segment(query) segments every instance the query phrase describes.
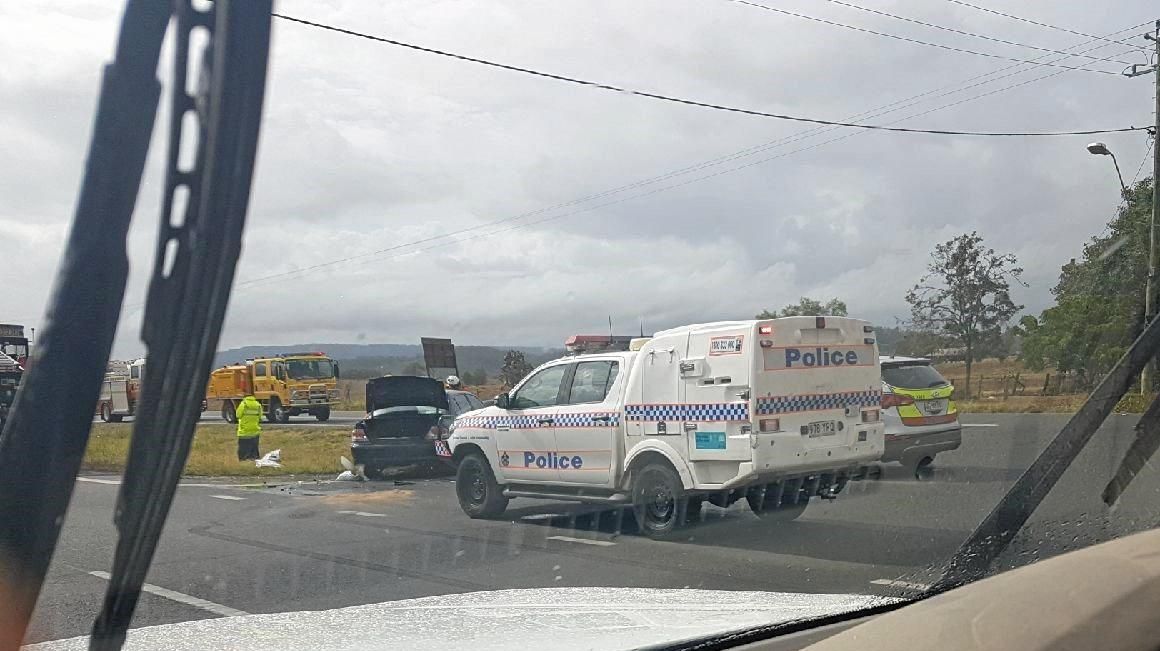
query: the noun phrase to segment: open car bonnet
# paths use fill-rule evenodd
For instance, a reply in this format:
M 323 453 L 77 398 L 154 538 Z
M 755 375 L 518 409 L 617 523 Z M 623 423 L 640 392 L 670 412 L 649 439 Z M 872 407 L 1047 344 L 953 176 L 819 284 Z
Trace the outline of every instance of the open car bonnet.
M 372 414 L 375 410 L 403 406 L 424 406 L 437 408 L 445 411 L 450 410 L 445 388 L 441 382 L 431 378 L 415 376 L 392 376 L 370 379 L 366 386 L 366 411 Z
M 352 648 L 433 650 L 466 649 L 473 651 L 524 649 L 635 649 L 684 641 L 756 627 L 820 617 L 863 609 L 892 601 L 876 596 L 845 594 L 818 594 L 680 589 L 597 588 L 589 587 L 500 590 L 420 598 L 328 610 L 251 615 L 189 621 L 130 630 L 124 650 L 212 651 L 222 649 L 257 651 L 345 651 Z M 87 636 L 32 645 L 26 648 L 41 651 L 82 651 L 88 648 Z

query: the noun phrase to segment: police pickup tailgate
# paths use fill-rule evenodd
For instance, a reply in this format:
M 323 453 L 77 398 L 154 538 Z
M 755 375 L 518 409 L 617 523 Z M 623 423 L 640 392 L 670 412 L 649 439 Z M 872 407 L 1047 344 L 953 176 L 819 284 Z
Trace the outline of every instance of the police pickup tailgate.
M 872 326 L 866 321 L 844 317 L 817 316 L 774 319 L 757 323 L 753 350 L 756 355 L 752 404 L 754 439 L 754 470 L 759 473 L 834 468 L 877 460 L 883 452 L 884 438 L 880 409 L 881 385 L 877 346 Z

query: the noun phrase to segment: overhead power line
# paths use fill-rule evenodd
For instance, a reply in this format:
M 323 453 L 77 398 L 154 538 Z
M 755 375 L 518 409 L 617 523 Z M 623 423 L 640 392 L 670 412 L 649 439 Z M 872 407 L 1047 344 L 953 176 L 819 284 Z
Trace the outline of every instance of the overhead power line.
M 724 105 L 633 89 L 530 69 L 418 45 L 276 13 L 274 17 L 317 28 L 454 59 L 573 84 L 679 104 L 734 113 L 796 122 L 890 132 L 956 136 L 1001 137 L 1038 137 L 1088 135 L 1136 131 L 1146 127 L 1127 127 L 1063 131 L 1006 132 L 925 129 L 898 127 L 832 120 L 767 112 Z M 1064 67 L 1073 70 L 1087 70 L 1079 68 Z M 1053 65 L 1042 63 L 1036 65 Z
M 948 0 L 946 1 L 980 11 L 996 15 L 1017 21 L 1075 35 L 1133 47 L 1137 49 L 1145 49 L 1144 45 L 1098 36 L 1067 28 L 1014 15 L 1000 11 L 970 3 L 963 0 Z
M 572 200 L 464 228 L 394 245 L 383 249 L 362 253 L 301 268 L 250 279 L 237 283 L 239 289 L 342 264 L 374 257 L 397 258 L 443 246 L 467 242 L 547 222 L 652 195 L 840 141 L 867 132 L 856 131 L 775 156 L 769 157 L 638 194 L 498 230 L 491 231 L 467 238 L 451 240 L 411 251 L 400 251 L 408 248 L 577 205 L 668 180 L 687 174 L 750 156 L 841 128 L 830 126 L 816 126 L 786 137 L 652 177 Z M 1019 74 L 1022 70 L 963 87 L 958 84 L 980 80 L 1022 66 L 1015 64 L 972 77 L 961 82 L 934 89 L 847 118 L 852 120 L 883 115 L 914 106 L 927 96 L 943 97 Z M 907 116 L 895 122 L 904 121 L 1063 74 L 1067 70 L 1058 70 L 1052 73 Z M 1076 45 L 1072 49 L 1083 47 L 1095 41 L 1106 41 L 1108 37 L 1134 30 L 1152 22 L 1146 21 Z M 1104 46 L 1096 46 L 1080 53 L 1086 53 Z M 1107 57 L 1123 56 L 1123 51 Z M 1068 53 L 1060 60 L 1073 55 Z
M 1087 54 L 1070 54 L 1064 51 L 1032 45 L 962 30 L 955 28 L 928 22 L 862 6 L 840 0 L 825 0 L 833 4 L 893 19 L 978 39 L 1050 53 L 1071 56 L 1086 58 L 1093 61 L 1110 61 L 1128 66 L 1133 63 Z
M 1132 180 L 1129 184 L 1129 187 L 1134 186 L 1138 179 L 1146 162 L 1150 159 L 1153 153 L 1153 145 L 1152 141 L 1155 136 L 1151 136 L 1146 140 L 1145 154 L 1142 159 L 1138 168 L 1133 176 Z M 1153 180 L 1154 184 L 1157 181 Z
M 727 0 L 727 1 L 789 16 L 832 26 L 920 45 L 961 53 L 1028 64 L 1113 75 L 1118 75 L 1118 72 L 1106 70 L 1040 62 L 962 48 L 903 36 L 852 25 L 778 8 L 747 0 Z

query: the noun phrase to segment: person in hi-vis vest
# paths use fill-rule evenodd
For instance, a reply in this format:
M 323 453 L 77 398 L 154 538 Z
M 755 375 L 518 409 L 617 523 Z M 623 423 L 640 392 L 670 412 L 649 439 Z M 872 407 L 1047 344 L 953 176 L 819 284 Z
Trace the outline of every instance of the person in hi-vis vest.
M 259 445 L 259 437 L 261 430 L 260 421 L 263 411 L 261 403 L 250 393 L 239 403 L 235 411 L 237 422 L 237 453 L 239 461 L 260 458 Z

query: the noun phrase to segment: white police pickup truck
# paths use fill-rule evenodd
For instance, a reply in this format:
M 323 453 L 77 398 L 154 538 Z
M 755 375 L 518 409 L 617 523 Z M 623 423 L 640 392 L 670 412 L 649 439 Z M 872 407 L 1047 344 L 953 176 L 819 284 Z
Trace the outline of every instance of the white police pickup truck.
M 472 518 L 498 516 L 512 497 L 525 497 L 632 505 L 640 528 L 650 536 L 664 536 L 699 511 L 704 500 L 723 508 L 744 497 L 755 513 L 785 520 L 801 514 L 811 497 L 831 498 L 884 452 L 884 433 L 880 415 L 881 386 L 877 348 L 872 327 L 865 321 L 842 317 L 789 317 L 777 319 L 699 324 L 659 332 L 651 338 L 634 340 L 629 351 L 589 354 L 562 358 L 540 366 L 493 406 L 457 417 L 439 453 L 458 462 L 456 492 L 462 509 Z

